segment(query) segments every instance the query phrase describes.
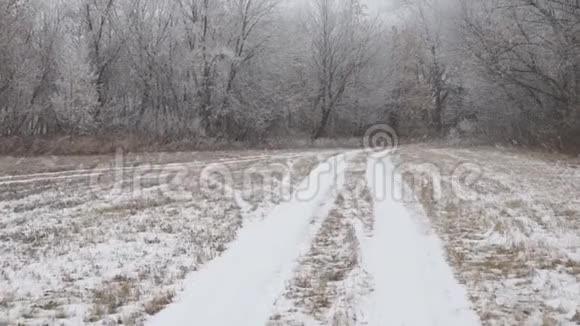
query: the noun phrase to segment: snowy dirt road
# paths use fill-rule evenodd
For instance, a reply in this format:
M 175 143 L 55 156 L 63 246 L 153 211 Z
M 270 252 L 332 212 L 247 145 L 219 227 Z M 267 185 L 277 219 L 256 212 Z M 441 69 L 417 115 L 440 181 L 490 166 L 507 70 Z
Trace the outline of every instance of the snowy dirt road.
M 223 256 L 216 259 L 190 278 L 183 297 L 151 320 L 151 325 L 264 325 L 268 319 L 271 307 L 277 296 L 284 288 L 286 280 L 292 271 L 293 263 L 298 257 L 303 246 L 309 242 L 318 224 L 316 216 L 326 216 L 332 205 L 333 198 L 342 186 L 345 164 L 343 156 L 337 156 L 316 168 L 312 173 L 312 177 L 299 187 L 299 192 L 293 200 L 277 207 L 266 220 L 243 229 L 231 247 Z
M 279 204 L 265 220 L 245 227 L 223 256 L 215 259 L 187 279 L 185 290 L 174 303 L 148 321 L 148 325 L 346 325 L 451 325 L 466 326 L 479 324 L 479 319 L 471 308 L 464 289 L 454 279 L 452 271 L 445 261 L 442 247 L 426 221 L 412 216 L 402 204 L 395 201 L 392 192 L 394 168 L 389 157 L 368 158 L 366 173 L 360 167 L 367 158 L 366 154 L 354 152 L 334 157 L 313 170 L 290 202 Z M 323 244 L 336 240 L 340 242 L 330 246 Z M 360 210 L 374 206 L 374 210 Z

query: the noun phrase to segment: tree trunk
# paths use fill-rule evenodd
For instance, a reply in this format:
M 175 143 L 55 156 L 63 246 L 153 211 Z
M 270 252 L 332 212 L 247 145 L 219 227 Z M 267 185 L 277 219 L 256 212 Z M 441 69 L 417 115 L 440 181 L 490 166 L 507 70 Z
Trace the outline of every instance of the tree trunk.
M 435 99 L 435 104 L 434 115 L 433 120 L 437 134 L 441 136 L 443 135 L 443 116 L 442 118 L 443 112 L 443 103 L 440 90 L 436 90 Z
M 323 137 L 327 127 L 329 120 L 331 111 L 330 108 L 323 108 L 323 112 L 321 121 L 318 127 L 315 131 L 312 136 L 312 140 L 316 140 L 321 138 Z

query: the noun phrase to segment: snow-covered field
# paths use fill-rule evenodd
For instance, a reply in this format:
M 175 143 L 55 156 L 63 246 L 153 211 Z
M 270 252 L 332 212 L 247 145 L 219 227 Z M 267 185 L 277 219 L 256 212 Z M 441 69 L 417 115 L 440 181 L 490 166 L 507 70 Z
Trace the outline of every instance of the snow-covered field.
M 140 324 L 146 315 L 154 314 L 167 305 L 182 288 L 185 277 L 225 251 L 242 226 L 261 219 L 321 161 L 334 153 L 328 152 L 280 152 L 258 153 L 191 154 L 188 161 L 183 156 L 152 159 L 153 165 L 144 156 L 141 162 L 133 158 L 110 158 L 98 167 L 69 170 L 71 162 L 64 162 L 65 172 L 37 172 L 28 170 L 26 175 L 0 176 L 0 323 L 41 325 L 46 324 Z M 61 163 L 57 160 L 50 169 L 58 171 Z
M 415 183 L 417 196 L 440 237 L 445 243 L 448 258 L 459 280 L 466 285 L 470 297 L 483 323 L 489 325 L 580 325 L 580 160 L 544 154 L 520 152 L 498 148 L 454 149 L 417 145 L 400 148 L 397 163 L 412 167 L 422 166 L 422 170 L 438 171 L 440 175 L 440 195 L 433 197 L 433 183 Z M 457 181 L 464 186 L 453 186 Z
M 370 325 L 572 325 L 580 321 L 580 206 L 579 161 L 564 159 L 553 160 L 499 149 L 453 149 L 414 145 L 387 156 L 352 150 L 195 153 L 143 156 L 79 158 L 74 168 L 75 158 L 0 159 L 0 323 L 32 325 L 114 325 Z

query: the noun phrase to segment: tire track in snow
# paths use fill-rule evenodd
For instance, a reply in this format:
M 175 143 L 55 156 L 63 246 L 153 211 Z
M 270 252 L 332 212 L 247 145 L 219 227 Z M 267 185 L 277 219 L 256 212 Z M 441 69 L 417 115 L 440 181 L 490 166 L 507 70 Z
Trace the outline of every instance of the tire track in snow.
M 46 181 L 67 180 L 76 178 L 95 177 L 111 173 L 122 173 L 126 171 L 132 171 L 144 167 L 144 165 L 106 168 L 84 169 L 63 171 L 21 175 L 8 176 L 0 177 L 0 186 L 6 185 L 32 183 Z M 148 168 L 147 172 L 150 173 L 173 169 L 178 170 L 185 167 L 189 168 L 194 167 L 208 166 L 212 164 L 232 164 L 253 162 L 257 162 L 262 160 L 292 158 L 302 157 L 304 154 L 285 154 L 281 155 L 269 155 L 251 156 L 243 158 L 215 160 L 178 163 L 159 164 L 146 166 Z
M 367 179 L 375 198 L 375 227 L 373 236 L 362 243 L 364 267 L 373 277 L 374 291 L 359 307 L 363 319 L 357 324 L 375 326 L 389 325 L 422 326 L 429 325 L 452 326 L 461 326 L 480 325 L 479 318 L 473 310 L 467 296 L 466 290 L 455 280 L 451 269 L 445 260 L 441 242 L 434 232 L 424 232 L 430 229 L 427 221 L 412 216 L 402 202 L 394 200 L 393 193 L 394 188 L 403 186 L 392 182 L 395 168 L 388 157 L 378 158 L 370 158 L 367 165 Z
M 298 258 L 305 248 L 305 244 L 309 244 L 320 225 L 322 218 L 329 213 L 338 192 L 343 186 L 346 166 L 346 153 L 332 158 L 315 168 L 301 186 L 290 202 L 284 203 L 275 208 L 268 218 L 260 222 L 248 225 L 239 232 L 238 239 L 234 241 L 224 255 L 215 259 L 187 279 L 185 291 L 176 302 L 149 320 L 148 325 L 203 325 L 222 326 L 241 325 L 254 326 L 267 324 L 274 301 L 285 289 L 286 281 L 290 279 Z
M 370 288 L 368 275 L 361 269 L 360 240 L 366 238 L 365 234 L 372 231 L 372 198 L 368 189 L 365 176 L 368 155 L 363 154 L 350 161 L 345 176 L 345 185 L 342 192 L 338 195 L 333 208 L 322 224 L 306 254 L 302 256 L 284 293 L 277 300 L 268 326 L 305 325 L 311 326 L 322 325 L 353 325 L 357 319 L 356 302 L 362 297 L 367 296 Z

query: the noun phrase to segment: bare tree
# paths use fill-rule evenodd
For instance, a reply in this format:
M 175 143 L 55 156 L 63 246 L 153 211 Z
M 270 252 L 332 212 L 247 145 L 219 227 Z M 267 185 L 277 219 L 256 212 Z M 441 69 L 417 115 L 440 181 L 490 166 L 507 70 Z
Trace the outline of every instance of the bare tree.
M 264 31 L 264 27 L 269 23 L 279 3 L 279 0 L 229 0 L 225 3 L 228 14 L 229 27 L 231 31 L 227 43 L 228 47 L 232 51 L 226 55 L 226 72 L 222 104 L 216 117 L 221 134 L 239 140 L 245 136 L 249 131 L 250 126 L 246 124 L 242 126 L 239 122 L 243 121 L 244 113 L 239 108 L 244 106 L 248 110 L 253 109 L 247 107 L 253 105 L 248 96 L 244 96 L 241 87 L 235 87 L 242 69 L 251 67 L 251 61 L 260 55 L 260 51 L 265 48 L 265 44 L 269 39 L 270 33 Z M 240 132 L 232 132 L 236 129 Z
M 477 124 L 473 130 L 489 139 L 568 148 L 580 138 L 580 6 L 576 0 L 408 0 L 390 32 L 383 30 L 359 0 L 316 0 L 302 7 L 277 0 L 75 0 L 42 2 L 27 0 L 0 0 L 0 132 L 6 136 L 89 135 L 95 137 L 136 135 L 169 142 L 178 139 L 257 142 L 288 135 L 311 138 L 361 135 L 366 125 L 379 121 L 393 124 L 403 136 L 442 135 L 465 119 Z
M 121 49 L 121 41 L 116 37 L 114 27 L 114 21 L 116 6 L 116 0 L 83 0 L 79 9 L 83 18 L 83 22 L 88 42 L 90 60 L 96 76 L 96 86 L 98 94 L 98 100 L 99 106 L 95 112 L 95 117 L 99 117 L 103 109 L 108 103 L 107 70 L 119 56 Z
M 465 45 L 474 60 L 475 65 L 483 70 L 494 84 L 498 85 L 510 101 L 520 108 L 520 112 L 515 119 L 528 132 L 526 137 L 542 142 L 557 136 L 562 147 L 562 137 L 569 139 L 580 127 L 578 116 L 580 110 L 578 105 L 579 93 L 580 44 L 578 41 L 580 9 L 576 1 L 544 0 L 522 0 L 512 1 L 496 0 L 490 1 L 463 2 L 464 14 Z
M 317 83 L 318 93 L 313 104 L 315 110 L 321 113 L 320 121 L 312 134 L 312 139 L 317 139 L 323 136 L 333 111 L 340 103 L 347 88 L 358 71 L 367 65 L 375 53 L 373 40 L 374 34 L 372 25 L 364 17 L 359 1 L 343 0 L 316 0 L 309 22 L 309 32 L 314 36 L 312 52 Z

